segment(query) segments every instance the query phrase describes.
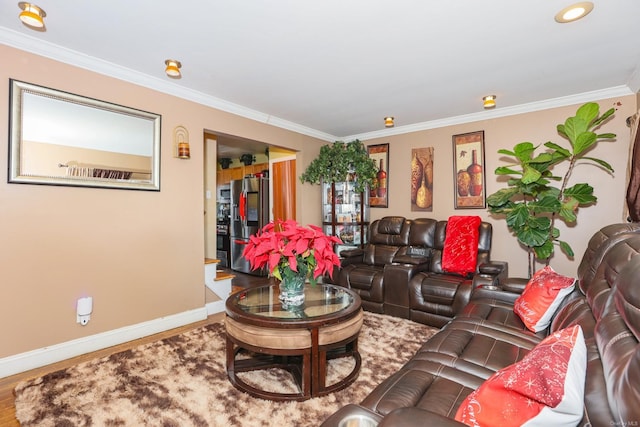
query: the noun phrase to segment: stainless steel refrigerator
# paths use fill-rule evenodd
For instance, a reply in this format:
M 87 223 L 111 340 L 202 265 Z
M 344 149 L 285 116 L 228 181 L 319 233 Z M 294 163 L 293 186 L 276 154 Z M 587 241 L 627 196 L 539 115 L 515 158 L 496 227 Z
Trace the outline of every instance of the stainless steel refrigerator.
M 261 276 L 267 276 L 267 269 L 251 270 L 250 263 L 242 255 L 245 245 L 251 235 L 255 234 L 258 230 L 268 223 L 270 219 L 269 210 L 269 179 L 262 177 L 247 177 L 241 180 L 232 180 L 230 184 L 231 194 L 230 242 L 231 250 L 231 268 L 236 271 Z

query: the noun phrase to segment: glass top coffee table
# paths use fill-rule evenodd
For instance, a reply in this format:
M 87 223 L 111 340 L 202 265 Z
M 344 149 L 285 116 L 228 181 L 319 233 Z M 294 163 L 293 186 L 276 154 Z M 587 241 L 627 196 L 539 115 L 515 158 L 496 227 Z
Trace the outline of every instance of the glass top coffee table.
M 227 372 L 231 383 L 237 388 L 257 397 L 273 400 L 304 400 L 340 390 L 351 384 L 357 377 L 361 364 L 361 358 L 356 345 L 363 318 L 360 298 L 355 292 L 342 287 L 326 284 L 306 285 L 304 303 L 297 307 L 283 307 L 279 299 L 279 289 L 276 284 L 244 290 L 233 294 L 226 300 Z M 242 380 L 237 373 L 277 368 L 290 372 L 296 383 L 299 392 L 294 393 L 263 390 Z M 327 361 L 339 357 L 352 357 L 355 361 L 353 370 L 331 385 L 326 385 Z

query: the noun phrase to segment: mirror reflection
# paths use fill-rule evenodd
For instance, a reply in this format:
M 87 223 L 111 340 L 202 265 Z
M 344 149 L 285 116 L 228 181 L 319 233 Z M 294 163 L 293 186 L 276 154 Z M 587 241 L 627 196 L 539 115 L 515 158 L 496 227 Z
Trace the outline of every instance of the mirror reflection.
M 152 190 L 159 190 L 160 115 L 155 114 L 17 81 L 11 81 L 11 101 L 10 182 L 67 185 L 75 185 Z

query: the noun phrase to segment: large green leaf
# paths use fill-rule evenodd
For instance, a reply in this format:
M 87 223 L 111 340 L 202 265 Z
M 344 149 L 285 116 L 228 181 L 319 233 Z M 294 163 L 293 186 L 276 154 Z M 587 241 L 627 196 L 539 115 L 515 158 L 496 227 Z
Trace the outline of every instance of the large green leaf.
M 518 193 L 518 188 L 504 188 L 494 193 L 487 197 L 487 203 L 491 206 L 501 206 L 505 204 L 509 201 L 511 197 Z
M 579 183 L 565 189 L 564 193 L 563 193 L 565 197 L 572 197 L 576 199 L 580 204 L 586 204 L 595 202 L 597 199 L 593 194 L 594 189 L 589 184 L 583 183 Z
M 539 259 L 546 259 L 550 257 L 553 253 L 554 252 L 554 248 L 553 244 L 550 240 L 546 240 L 544 243 L 538 246 L 534 247 L 534 252 L 536 253 L 536 257 Z
M 535 182 L 542 176 L 541 172 L 532 167 L 528 166 L 530 165 L 525 165 L 524 168 L 524 172 L 522 178 L 521 177 L 522 182 L 526 184 Z
M 567 242 L 563 241 L 558 241 L 561 249 L 568 257 L 572 258 L 574 257 L 574 253 L 571 247 Z
M 593 102 L 589 102 L 579 107 L 576 113 L 576 117 L 578 117 L 588 124 L 592 123 L 599 115 L 599 105 Z
M 547 231 L 539 229 L 529 228 L 523 228 L 517 232 L 517 236 L 519 241 L 524 244 L 528 246 L 536 248 L 544 244 L 547 240 L 549 235 Z
M 615 172 L 614 171 L 611 165 L 607 162 L 603 160 L 595 158 L 589 157 L 583 157 L 580 159 L 584 160 L 588 160 L 596 163 L 607 170 L 611 172 Z
M 563 147 L 557 144 L 550 141 L 544 144 L 544 145 L 549 148 L 554 150 L 565 158 L 571 156 L 571 152 Z
M 565 122 L 564 129 L 573 149 L 575 155 L 575 144 L 577 139 L 579 135 L 587 130 L 588 126 L 588 122 L 578 117 L 569 117 Z
M 536 147 L 530 142 L 522 142 L 517 144 L 514 148 L 515 155 L 521 162 L 525 162 L 531 159 Z
M 596 128 L 607 119 L 616 112 L 614 108 L 610 108 L 592 123 L 591 128 L 594 129 Z
M 551 213 L 558 212 L 561 205 L 559 200 L 555 197 L 545 196 L 536 201 L 532 202 L 528 204 L 528 209 L 535 213 L 545 213 L 543 212 Z
M 521 175 L 522 173 L 521 171 L 517 171 L 517 170 L 502 166 L 495 169 L 495 174 L 498 175 L 510 175 L 514 174 L 517 175 Z
M 553 161 L 553 158 L 552 153 L 547 152 L 543 152 L 529 161 L 529 163 L 549 163 Z
M 573 197 L 569 197 L 563 202 L 561 207 L 558 213 L 559 213 L 560 217 L 564 219 L 568 223 L 572 223 L 577 220 L 576 213 L 579 204 L 577 200 Z
M 587 150 L 597 142 L 597 138 L 595 133 L 591 132 L 583 132 L 578 135 L 574 145 L 574 155 L 578 156 L 582 153 Z
M 547 197 L 558 199 L 560 195 L 560 189 L 553 187 L 549 186 L 539 193 L 540 198 Z
M 520 203 L 514 205 L 513 209 L 506 215 L 507 226 L 515 231 L 527 223 L 530 215 L 529 211 L 524 203 Z
M 597 137 L 599 139 L 614 139 L 616 138 L 616 134 L 610 133 L 606 133 L 602 134 L 598 134 Z
M 544 230 L 546 233 L 551 227 L 551 219 L 547 217 L 543 216 L 530 216 L 528 222 L 528 226 L 535 229 Z

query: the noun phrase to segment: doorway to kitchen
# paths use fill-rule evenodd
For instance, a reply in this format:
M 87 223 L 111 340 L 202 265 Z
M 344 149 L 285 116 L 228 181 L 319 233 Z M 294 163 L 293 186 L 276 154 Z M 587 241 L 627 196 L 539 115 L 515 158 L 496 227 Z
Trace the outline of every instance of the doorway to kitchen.
M 268 216 L 269 220 L 276 218 L 295 218 L 296 186 L 295 152 L 266 143 L 216 132 L 205 131 L 204 136 L 204 200 L 205 258 L 220 259 L 219 267 L 231 268 L 231 234 L 234 216 L 239 214 L 239 206 L 234 206 L 234 202 L 227 196 L 230 191 L 231 181 L 242 180 L 246 177 L 256 177 L 269 178 L 269 193 Z

